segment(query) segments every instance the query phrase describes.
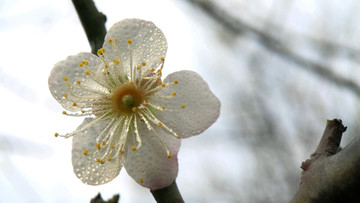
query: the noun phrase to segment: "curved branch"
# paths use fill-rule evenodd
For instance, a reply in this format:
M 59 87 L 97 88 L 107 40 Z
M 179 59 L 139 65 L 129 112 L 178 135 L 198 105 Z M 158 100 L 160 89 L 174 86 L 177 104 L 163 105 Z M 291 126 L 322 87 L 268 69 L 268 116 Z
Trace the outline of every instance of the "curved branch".
M 311 156 L 311 158 L 302 163 L 301 167 L 303 170 L 300 185 L 296 193 L 291 202 L 293 203 L 308 202 L 325 202 L 329 203 L 336 202 L 360 202 L 360 139 L 354 140 L 343 149 L 339 149 L 342 134 L 347 129 L 343 125 L 341 120 L 335 118 L 334 120 L 328 121 L 322 138 L 315 152 Z

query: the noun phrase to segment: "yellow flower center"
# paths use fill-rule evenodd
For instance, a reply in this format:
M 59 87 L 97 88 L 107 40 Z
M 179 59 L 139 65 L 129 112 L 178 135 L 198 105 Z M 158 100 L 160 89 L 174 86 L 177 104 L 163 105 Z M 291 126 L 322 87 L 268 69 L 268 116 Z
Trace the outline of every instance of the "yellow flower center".
M 142 104 L 145 99 L 145 95 L 144 90 L 136 88 L 134 84 L 132 82 L 128 82 L 130 83 L 125 84 L 114 90 L 111 97 L 112 105 L 112 109 L 114 113 L 118 113 L 118 115 L 126 114 L 130 114 L 134 112 L 140 104 Z

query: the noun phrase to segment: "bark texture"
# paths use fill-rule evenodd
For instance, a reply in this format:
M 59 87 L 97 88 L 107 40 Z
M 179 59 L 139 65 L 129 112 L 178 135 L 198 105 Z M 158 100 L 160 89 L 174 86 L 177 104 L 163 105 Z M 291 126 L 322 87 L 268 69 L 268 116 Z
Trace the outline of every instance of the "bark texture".
M 345 132 L 346 128 L 340 119 L 328 120 L 323 135 L 315 152 L 311 155 L 309 159 L 302 163 L 301 167 L 303 170 L 301 176 L 301 180 L 299 188 L 291 201 L 293 203 L 320 202 L 325 202 L 329 203 L 336 202 L 360 202 L 360 139 L 355 139 L 343 149 L 339 147 L 343 132 Z

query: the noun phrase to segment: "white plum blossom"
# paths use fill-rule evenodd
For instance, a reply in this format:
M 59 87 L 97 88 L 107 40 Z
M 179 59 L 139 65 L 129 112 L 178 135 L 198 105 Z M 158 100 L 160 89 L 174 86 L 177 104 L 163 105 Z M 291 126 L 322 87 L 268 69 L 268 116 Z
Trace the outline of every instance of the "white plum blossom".
M 55 136 L 73 137 L 72 162 L 75 174 L 83 182 L 90 185 L 100 185 L 113 180 L 124 166 L 130 176 L 138 183 L 153 190 L 169 186 L 175 179 L 178 172 L 178 163 L 177 156 L 180 146 L 180 138 L 185 138 L 199 134 L 215 122 L 219 115 L 220 109 L 220 101 L 210 90 L 207 84 L 197 73 L 190 71 L 181 71 L 170 74 L 163 80 L 161 79 L 167 48 L 166 39 L 161 30 L 151 22 L 137 19 L 126 19 L 115 24 L 107 33 L 103 47 L 98 52 L 98 56 L 90 53 L 80 53 L 56 64 L 50 74 L 48 82 L 50 91 L 55 99 L 67 110 L 62 113 L 71 116 L 82 116 L 86 118 L 75 131 L 62 135 L 55 132 Z

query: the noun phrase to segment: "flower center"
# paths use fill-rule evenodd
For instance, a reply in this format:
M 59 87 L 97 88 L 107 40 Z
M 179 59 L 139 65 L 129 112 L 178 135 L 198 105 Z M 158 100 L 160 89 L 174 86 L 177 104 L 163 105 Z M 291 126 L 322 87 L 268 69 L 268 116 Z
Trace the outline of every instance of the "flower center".
M 139 105 L 143 103 L 145 96 L 144 91 L 141 89 L 137 89 L 134 84 L 131 82 L 126 84 L 125 84 L 114 90 L 111 98 L 112 104 L 112 108 L 114 113 L 119 113 L 119 115 L 124 114 L 130 114 L 134 112 Z

